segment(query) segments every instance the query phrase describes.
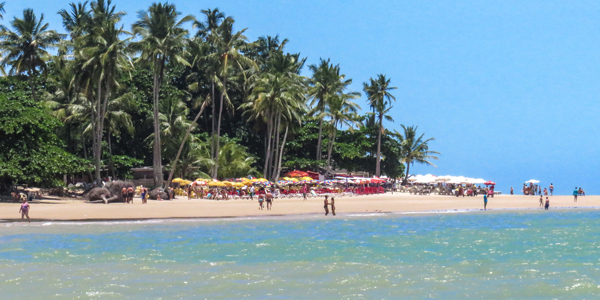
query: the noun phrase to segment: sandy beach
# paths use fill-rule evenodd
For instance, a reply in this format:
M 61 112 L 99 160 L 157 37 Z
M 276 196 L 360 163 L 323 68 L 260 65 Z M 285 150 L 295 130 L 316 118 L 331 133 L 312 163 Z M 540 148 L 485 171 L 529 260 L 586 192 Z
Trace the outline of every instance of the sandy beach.
M 220 201 L 196 199 L 189 200 L 181 197 L 173 201 L 150 201 L 143 206 L 139 198 L 134 199 L 135 204 L 92 204 L 79 200 L 62 200 L 52 201 L 44 200 L 31 202 L 30 218 L 34 221 L 65 220 L 122 220 L 174 218 L 217 218 L 259 216 L 273 216 L 324 213 L 323 206 L 323 198 L 310 198 L 305 201 L 301 199 L 275 199 L 272 210 L 258 210 L 258 201 L 236 200 Z M 400 212 L 419 212 L 457 210 L 475 210 L 484 208 L 482 197 L 459 197 L 428 195 L 413 195 L 398 193 L 379 195 L 336 198 L 336 212 L 340 214 L 349 213 Z M 488 209 L 526 209 L 539 208 L 539 196 L 507 195 L 501 195 L 490 199 L 488 205 Z M 551 208 L 582 208 L 600 206 L 600 196 L 583 196 L 575 203 L 572 196 L 554 196 L 550 198 Z M 7 222 L 19 220 L 21 216 L 18 212 L 20 204 L 16 203 L 0 203 L 0 222 Z

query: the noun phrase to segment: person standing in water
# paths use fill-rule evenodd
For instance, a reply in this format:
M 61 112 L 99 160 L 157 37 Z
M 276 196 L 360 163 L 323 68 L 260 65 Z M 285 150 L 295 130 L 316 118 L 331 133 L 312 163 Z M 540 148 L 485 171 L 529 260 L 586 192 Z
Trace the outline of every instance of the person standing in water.
M 331 203 L 330 201 L 332 215 L 334 216 L 336 215 L 335 210 L 335 201 L 333 196 L 331 199 Z
M 28 213 L 30 209 L 30 205 L 28 203 L 26 198 L 22 198 L 22 203 L 20 207 L 19 213 L 21 213 L 22 217 L 22 219 L 23 221 L 26 216 L 29 223 L 31 222 Z
M 325 215 L 326 217 L 329 213 L 328 205 L 329 205 L 328 201 L 328 197 L 329 196 L 325 195 L 324 205 Z
M 577 202 L 578 192 L 578 190 L 576 186 L 573 193 L 574 198 L 574 202 Z
M 486 194 L 485 193 L 483 198 L 484 200 L 484 210 L 488 209 L 487 208 L 488 198 Z
M 550 203 L 548 197 L 546 197 L 545 208 L 545 210 L 548 210 L 549 208 Z

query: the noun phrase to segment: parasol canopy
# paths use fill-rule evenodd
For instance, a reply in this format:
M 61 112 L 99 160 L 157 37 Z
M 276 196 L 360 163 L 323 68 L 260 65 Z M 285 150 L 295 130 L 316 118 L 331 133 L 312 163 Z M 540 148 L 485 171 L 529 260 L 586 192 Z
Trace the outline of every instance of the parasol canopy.
M 539 180 L 532 179 L 525 182 L 526 183 L 531 183 L 536 184 L 540 182 Z
M 496 183 L 492 181 L 487 181 L 483 184 L 488 185 L 496 185 Z
M 286 174 L 285 175 L 285 176 L 290 177 L 308 177 L 308 173 L 301 171 L 295 170 L 290 172 Z

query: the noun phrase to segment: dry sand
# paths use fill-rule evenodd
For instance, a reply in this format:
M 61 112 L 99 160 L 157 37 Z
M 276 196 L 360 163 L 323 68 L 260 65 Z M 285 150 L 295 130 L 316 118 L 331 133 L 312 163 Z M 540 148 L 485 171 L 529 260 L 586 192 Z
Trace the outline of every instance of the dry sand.
M 90 204 L 79 200 L 35 201 L 31 203 L 30 217 L 35 221 L 62 220 L 120 220 L 174 218 L 207 218 L 257 216 L 268 216 L 324 213 L 323 204 L 323 197 L 315 198 L 310 198 L 306 201 L 297 198 L 293 199 L 275 199 L 272 211 L 258 210 L 258 201 L 242 200 L 217 201 L 211 200 L 191 200 L 181 197 L 173 201 L 155 201 L 149 200 L 148 204 L 142 205 L 139 198 L 134 199 L 135 204 Z M 483 208 L 483 197 L 460 197 L 429 195 L 412 195 L 397 193 L 392 194 L 388 193 L 383 195 L 362 196 L 354 197 L 336 197 L 336 212 L 340 214 L 348 213 L 399 212 L 429 212 L 455 210 L 477 210 Z M 539 208 L 539 196 L 507 195 L 501 195 L 490 199 L 488 203 L 488 209 L 524 209 Z M 560 208 L 580 208 L 600 206 L 600 196 L 589 196 L 579 197 L 578 202 L 574 202 L 572 196 L 554 196 L 550 198 L 551 209 Z M 13 221 L 20 219 L 19 209 L 20 203 L 0 203 L 0 222 Z

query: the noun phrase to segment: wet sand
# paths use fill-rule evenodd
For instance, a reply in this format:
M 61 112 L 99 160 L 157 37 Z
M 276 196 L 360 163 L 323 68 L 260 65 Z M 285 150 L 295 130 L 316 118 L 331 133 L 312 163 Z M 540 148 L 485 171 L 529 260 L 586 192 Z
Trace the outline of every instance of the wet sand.
M 64 220 L 132 220 L 174 218 L 214 218 L 293 215 L 323 213 L 323 197 L 309 199 L 305 201 L 297 198 L 289 199 L 276 199 L 271 210 L 259 210 L 257 200 L 234 200 L 220 201 L 200 199 L 187 200 L 187 198 L 181 197 L 173 201 L 157 201 L 149 200 L 147 204 L 141 204 L 141 198 L 134 199 L 134 204 L 92 204 L 79 200 L 33 201 L 31 205 L 30 216 L 33 221 Z M 382 195 L 347 197 L 336 197 L 336 212 L 340 214 L 350 213 L 397 212 L 429 212 L 455 210 L 474 210 L 483 209 L 483 197 L 459 197 L 431 195 L 412 195 L 401 193 L 387 193 Z M 500 195 L 489 199 L 488 209 L 532 209 L 539 208 L 539 196 L 507 195 Z M 600 196 L 581 196 L 575 203 L 572 196 L 552 196 L 550 200 L 550 208 L 573 208 L 600 207 Z M 19 203 L 0 203 L 0 222 L 20 220 Z

